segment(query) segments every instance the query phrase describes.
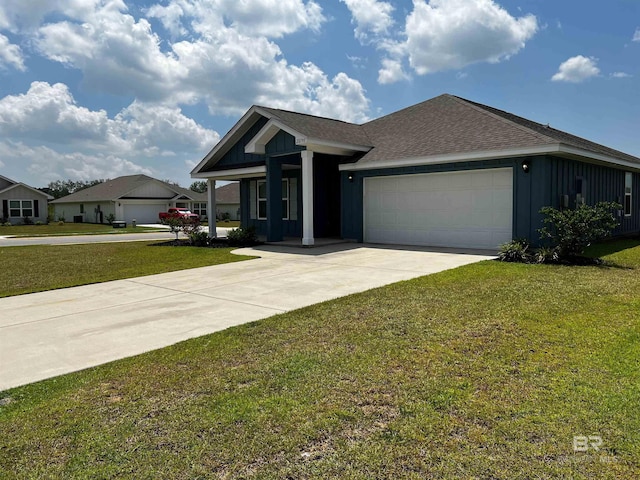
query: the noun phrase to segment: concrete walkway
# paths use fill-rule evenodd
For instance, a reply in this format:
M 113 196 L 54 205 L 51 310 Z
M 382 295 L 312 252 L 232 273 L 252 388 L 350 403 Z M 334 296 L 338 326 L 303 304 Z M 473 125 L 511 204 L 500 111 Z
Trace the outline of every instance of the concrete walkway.
M 235 250 L 237 254 L 258 255 L 262 258 L 247 261 L 0 299 L 0 390 L 17 386 L 163 347 L 177 342 L 341 296 L 491 258 L 492 252 L 459 251 L 413 247 L 369 246 L 358 244 L 343 244 L 312 249 L 263 247 Z

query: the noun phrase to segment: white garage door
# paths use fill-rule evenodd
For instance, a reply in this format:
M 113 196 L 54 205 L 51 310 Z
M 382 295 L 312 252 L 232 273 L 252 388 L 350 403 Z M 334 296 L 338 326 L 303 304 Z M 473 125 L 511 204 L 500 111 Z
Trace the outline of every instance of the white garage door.
M 366 178 L 364 186 L 364 242 L 377 243 L 452 247 L 483 248 L 493 248 L 512 239 L 512 223 L 513 201 L 512 168 L 440 173 Z
M 125 221 L 129 224 L 134 218 L 138 224 L 150 224 L 159 223 L 159 213 L 167 210 L 167 205 L 163 203 L 164 204 L 134 204 L 124 205 L 124 213 Z

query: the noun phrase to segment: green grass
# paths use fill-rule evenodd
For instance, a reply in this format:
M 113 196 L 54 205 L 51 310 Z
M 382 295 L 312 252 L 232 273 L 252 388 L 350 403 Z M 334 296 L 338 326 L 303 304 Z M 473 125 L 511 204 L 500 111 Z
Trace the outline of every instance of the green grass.
M 206 248 L 153 246 L 153 242 L 118 242 L 77 245 L 49 245 L 0 248 L 0 263 L 2 267 L 0 278 L 0 297 L 22 294 L 154 274 L 244 260 L 251 257 L 230 254 L 231 248 L 218 249 Z
M 0 236 L 36 237 L 43 236 L 54 236 L 83 234 L 81 235 L 99 234 L 144 233 L 166 231 L 166 229 L 160 229 L 149 227 L 131 227 L 129 223 L 127 228 L 114 228 L 110 225 L 83 223 L 65 223 L 61 225 L 55 222 L 47 225 L 26 225 L 0 226 Z
M 639 478 L 640 466 L 640 241 L 606 245 L 612 267 L 574 267 L 484 262 L 323 303 L 88 370 L 4 392 L 5 404 L 0 410 L 0 477 L 111 478 L 365 478 L 525 478 Z M 572 443 L 575 435 L 599 435 L 603 442 L 599 452 L 574 453 Z

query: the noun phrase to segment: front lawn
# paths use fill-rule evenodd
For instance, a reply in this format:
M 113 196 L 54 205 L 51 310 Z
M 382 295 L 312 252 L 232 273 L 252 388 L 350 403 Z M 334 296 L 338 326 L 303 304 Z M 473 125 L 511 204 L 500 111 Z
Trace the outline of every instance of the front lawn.
M 524 478 L 639 478 L 640 470 L 640 241 L 608 244 L 610 267 L 575 267 L 484 262 L 342 298 L 181 343 L 168 348 L 9 391 L 0 394 L 0 477 L 111 478 L 365 478 Z
M 36 237 L 43 236 L 48 236 L 101 234 L 141 233 L 164 231 L 167 229 L 161 229 L 149 227 L 132 227 L 128 223 L 126 228 L 113 228 L 111 225 L 83 223 L 65 223 L 60 225 L 56 222 L 44 225 L 26 225 L 0 226 L 0 236 Z
M 5 247 L 0 248 L 0 263 L 2 267 L 0 278 L 0 297 L 115 280 L 238 261 L 252 258 L 230 254 L 231 248 L 206 248 L 153 246 L 154 242 L 118 242 L 76 245 Z

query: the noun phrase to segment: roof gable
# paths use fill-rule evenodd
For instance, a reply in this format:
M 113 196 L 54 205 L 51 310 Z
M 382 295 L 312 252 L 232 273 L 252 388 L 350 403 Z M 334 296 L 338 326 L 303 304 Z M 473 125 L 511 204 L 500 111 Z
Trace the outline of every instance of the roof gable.
M 48 200 L 53 200 L 53 197 L 46 193 L 42 191 L 20 182 L 17 182 L 5 188 L 0 190 L 0 194 L 6 193 L 15 189 L 20 188 L 24 189 L 28 191 L 33 195 L 36 195 L 40 197 L 43 197 Z
M 79 191 L 53 201 L 52 203 L 76 203 L 93 202 L 114 201 L 121 198 L 135 196 L 134 192 L 147 189 L 154 190 L 153 185 L 159 186 L 170 194 L 173 194 L 171 198 L 180 195 L 185 195 L 189 198 L 193 198 L 190 194 L 195 194 L 195 192 L 156 179 L 143 174 L 135 175 L 118 177 Z M 145 198 L 169 198 L 167 193 L 160 197 L 145 196 Z

